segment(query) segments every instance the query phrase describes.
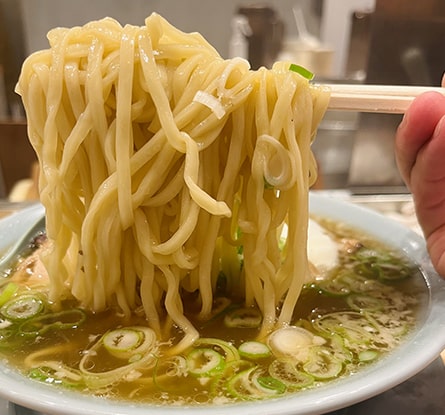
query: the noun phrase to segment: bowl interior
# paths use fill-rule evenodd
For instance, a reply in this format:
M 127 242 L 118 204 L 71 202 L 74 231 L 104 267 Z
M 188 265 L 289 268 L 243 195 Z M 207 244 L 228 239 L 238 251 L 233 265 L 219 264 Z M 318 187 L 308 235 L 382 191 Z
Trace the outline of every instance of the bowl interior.
M 320 414 L 342 408 L 369 398 L 387 390 L 413 376 L 434 360 L 445 346 L 445 281 L 440 278 L 434 270 L 427 254 L 423 238 L 409 229 L 373 211 L 322 195 L 310 194 L 310 210 L 313 214 L 347 223 L 401 250 L 418 265 L 424 277 L 428 292 L 428 299 L 422 322 L 416 330 L 408 336 L 405 342 L 388 356 L 360 371 L 358 375 L 352 375 L 318 388 L 302 392 L 275 400 L 208 407 L 159 407 L 118 402 L 85 396 L 80 394 L 54 388 L 26 379 L 6 364 L 0 365 L 0 397 L 46 414 L 63 415 L 76 415 L 80 413 L 87 415 L 140 415 L 148 413 L 155 415 L 197 414 L 201 413 L 211 415 L 228 415 L 234 412 L 240 415 L 254 414 L 259 415 L 299 415 Z M 44 214 L 43 206 L 37 204 L 0 221 L 0 252 L 5 250 Z

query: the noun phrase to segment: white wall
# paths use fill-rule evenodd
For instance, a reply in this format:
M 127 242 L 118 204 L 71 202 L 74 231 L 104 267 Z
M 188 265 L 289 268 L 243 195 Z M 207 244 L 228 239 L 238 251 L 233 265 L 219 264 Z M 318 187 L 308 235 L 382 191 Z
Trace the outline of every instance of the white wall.
M 351 27 L 351 15 L 356 11 L 365 11 L 370 12 L 374 10 L 375 6 L 375 0 L 324 0 L 324 7 L 320 30 L 320 37 L 323 42 L 331 47 L 334 51 L 332 74 L 334 78 L 341 78 L 345 76 L 349 47 Z
M 89 21 L 99 19 L 107 16 L 115 18 L 122 24 L 128 23 L 138 25 L 142 25 L 146 16 L 155 11 L 160 14 L 180 29 L 187 32 L 198 31 L 226 58 L 230 34 L 230 20 L 239 5 L 249 3 L 253 0 L 20 0 L 24 19 L 25 43 L 28 53 L 41 49 L 47 48 L 46 34 L 49 29 L 58 26 L 70 27 L 84 24 Z M 310 29 L 318 30 L 317 22 L 311 14 L 311 0 L 271 0 L 267 2 L 274 7 L 284 22 L 288 35 L 295 35 L 296 31 L 291 7 L 298 3 L 308 17 L 308 25 Z

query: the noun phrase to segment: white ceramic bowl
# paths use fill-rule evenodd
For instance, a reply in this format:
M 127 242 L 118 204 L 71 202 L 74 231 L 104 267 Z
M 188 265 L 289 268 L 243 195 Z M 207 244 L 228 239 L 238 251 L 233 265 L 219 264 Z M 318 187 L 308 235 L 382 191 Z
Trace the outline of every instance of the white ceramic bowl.
M 372 235 L 402 250 L 419 265 L 424 275 L 429 292 L 429 299 L 424 319 L 415 332 L 411 334 L 401 346 L 387 357 L 354 375 L 344 378 L 322 387 L 302 392 L 275 400 L 243 403 L 225 406 L 201 407 L 158 407 L 114 402 L 61 390 L 26 379 L 6 365 L 0 365 L 0 397 L 46 414 L 63 415 L 134 415 L 201 415 L 249 415 L 298 415 L 321 414 L 348 406 L 384 392 L 416 374 L 438 357 L 441 350 L 445 348 L 445 282 L 433 270 L 426 251 L 423 238 L 407 228 L 373 211 L 320 195 L 311 195 L 310 204 L 312 213 L 339 220 L 362 229 Z M 44 213 L 43 208 L 38 205 L 7 218 L 0 222 L 0 252 L 12 243 Z

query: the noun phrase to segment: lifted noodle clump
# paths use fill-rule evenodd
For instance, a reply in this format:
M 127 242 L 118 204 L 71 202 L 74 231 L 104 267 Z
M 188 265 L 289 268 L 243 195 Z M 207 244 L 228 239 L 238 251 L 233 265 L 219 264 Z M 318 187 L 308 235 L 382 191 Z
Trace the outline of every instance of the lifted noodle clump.
M 326 91 L 310 85 L 307 79 L 289 70 L 289 63 L 277 63 L 270 69 L 251 70 L 247 61 L 240 59 L 225 60 L 197 33 L 185 34 L 156 14 L 151 14 L 142 27 L 121 24 L 109 18 L 70 29 L 58 28 L 49 32 L 50 49 L 32 54 L 25 63 L 17 86 L 27 113 L 29 138 L 39 158 L 41 199 L 47 213 L 47 232 L 52 248 L 45 261 L 50 278 L 50 299 L 56 302 L 66 298 L 75 298 L 85 307 L 97 311 L 115 306 L 128 315 L 142 306 L 149 324 L 161 336 L 173 323 L 185 333 L 177 349 L 189 346 L 200 335 L 184 314 L 184 294 L 194 292 L 202 319 L 211 314 L 221 262 L 243 248 L 243 268 L 228 280 L 226 291 L 261 309 L 264 333 L 289 322 L 308 270 L 306 248 L 309 186 L 316 177 L 316 168 L 309 146 L 330 99 Z M 288 228 L 286 241 L 282 241 L 281 234 L 284 223 Z

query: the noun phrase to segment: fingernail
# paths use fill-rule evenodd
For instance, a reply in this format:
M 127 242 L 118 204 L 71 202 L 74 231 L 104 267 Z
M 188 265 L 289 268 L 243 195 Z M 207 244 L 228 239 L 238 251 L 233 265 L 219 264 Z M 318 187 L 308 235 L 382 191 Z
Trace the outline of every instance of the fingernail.
M 442 135 L 443 127 L 444 129 L 443 125 L 445 122 L 445 114 L 439 121 L 436 125 L 436 126 L 433 133 L 433 138 Z
M 408 122 L 409 116 L 409 111 L 407 111 L 403 116 L 403 117 L 400 123 L 398 128 L 401 129 L 403 129 Z

